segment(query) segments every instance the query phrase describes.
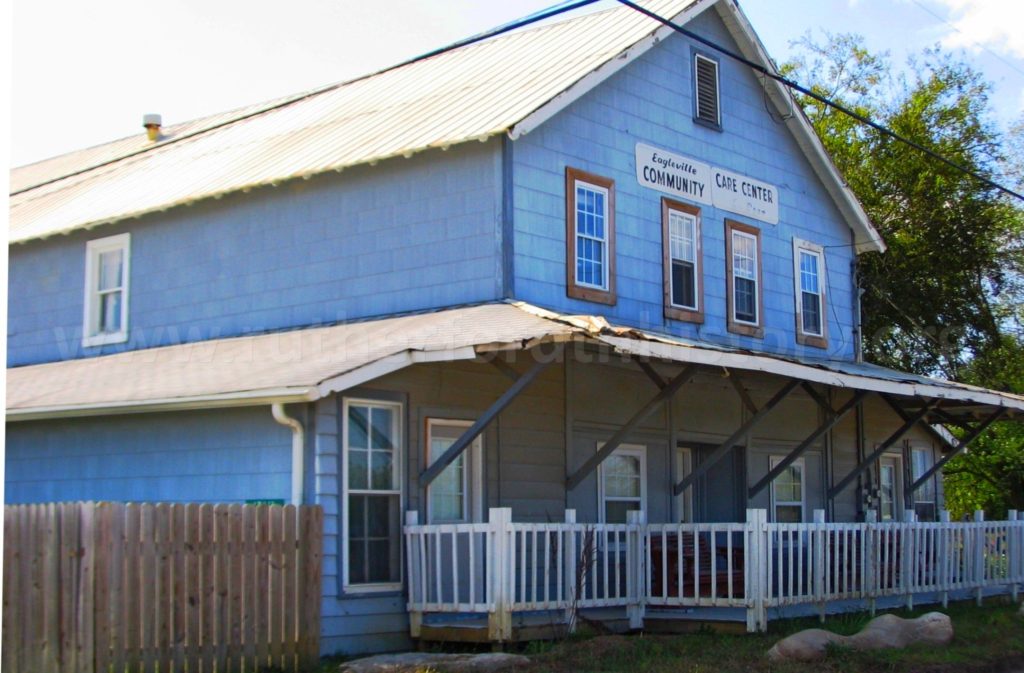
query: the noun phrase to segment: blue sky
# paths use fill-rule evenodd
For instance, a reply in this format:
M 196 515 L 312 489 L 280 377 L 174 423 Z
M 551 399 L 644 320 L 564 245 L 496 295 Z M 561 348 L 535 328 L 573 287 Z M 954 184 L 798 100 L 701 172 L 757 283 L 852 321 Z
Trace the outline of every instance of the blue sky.
M 554 0 L 380 0 L 294 0 L 275 3 L 246 0 L 164 0 L 159 3 L 141 3 L 136 0 L 13 0 L 11 140 L 9 163 L 16 166 L 142 131 L 141 118 L 145 112 L 159 112 L 169 124 L 341 80 L 373 70 L 549 6 Z M 776 60 L 786 60 L 790 42 L 808 31 L 857 32 L 866 36 L 870 49 L 891 52 L 894 62 L 902 64 L 907 54 L 939 42 L 959 52 L 995 84 L 998 119 L 1003 125 L 1021 116 L 1024 99 L 1024 0 L 739 0 L 755 28 Z

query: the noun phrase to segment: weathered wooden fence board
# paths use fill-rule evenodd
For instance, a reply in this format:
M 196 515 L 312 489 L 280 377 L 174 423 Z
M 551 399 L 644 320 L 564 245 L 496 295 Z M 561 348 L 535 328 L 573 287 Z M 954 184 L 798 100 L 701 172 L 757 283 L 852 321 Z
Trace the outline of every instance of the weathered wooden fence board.
M 245 673 L 270 665 L 293 671 L 314 666 L 319 657 L 320 573 L 323 516 L 319 507 L 187 504 L 63 503 L 4 507 L 2 671 L 25 673 Z

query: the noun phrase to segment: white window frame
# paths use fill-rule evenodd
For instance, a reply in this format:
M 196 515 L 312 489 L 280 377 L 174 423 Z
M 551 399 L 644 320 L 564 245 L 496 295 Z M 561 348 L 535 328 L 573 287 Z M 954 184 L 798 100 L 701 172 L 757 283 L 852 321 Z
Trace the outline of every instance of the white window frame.
M 934 465 L 935 459 L 933 448 L 929 445 L 920 445 L 916 446 L 912 443 L 910 449 L 911 464 L 910 469 L 910 476 L 912 483 L 916 483 L 918 479 Z M 936 481 L 936 475 L 932 475 L 928 482 L 913 493 L 913 503 L 915 513 L 919 503 L 932 505 L 933 513 L 937 518 L 938 512 L 938 489 Z M 919 474 L 917 459 L 919 455 L 926 456 Z M 931 498 L 925 498 L 919 497 L 927 488 L 931 488 Z
M 669 270 L 669 303 L 672 308 L 677 308 L 692 312 L 698 312 L 702 310 L 700 303 L 700 280 L 698 276 L 700 271 L 699 261 L 700 257 L 700 227 L 699 216 L 683 210 L 669 206 L 667 210 L 667 221 L 669 244 L 668 256 Z M 674 302 L 675 288 L 673 283 L 672 264 L 677 260 L 690 264 L 693 277 L 693 290 L 694 298 L 693 305 L 678 304 Z M 692 226 L 692 239 L 693 259 L 689 260 L 677 257 L 672 252 L 672 219 L 674 215 Z
M 714 59 L 699 53 L 694 53 L 694 57 L 693 61 L 694 65 L 693 73 L 694 81 L 694 115 L 695 119 L 704 124 L 710 124 L 716 127 L 721 127 L 721 99 L 720 90 L 721 86 L 720 65 L 718 61 Z M 700 61 L 704 61 L 712 65 L 714 69 L 715 79 L 715 102 L 716 118 L 713 122 L 700 116 L 700 90 L 698 74 L 699 65 Z
M 466 523 L 483 521 L 482 494 L 483 485 L 482 464 L 482 436 L 478 435 L 462 454 L 465 459 L 463 473 L 463 515 L 458 519 L 435 520 L 432 512 L 431 499 L 431 485 L 427 487 L 426 500 L 427 523 Z M 466 429 L 472 426 L 471 421 L 442 418 L 428 418 L 426 423 L 425 462 L 430 461 L 430 448 L 432 443 L 433 429 L 438 426 L 455 427 Z
M 675 471 L 671 486 L 681 481 L 692 473 L 693 465 L 693 450 L 689 447 L 677 447 L 675 453 Z M 676 522 L 695 523 L 695 514 L 693 510 L 693 492 L 696 485 L 692 485 L 681 494 L 675 497 L 676 513 Z
M 401 591 L 404 584 L 404 543 L 401 529 L 404 524 L 405 497 L 402 485 L 402 462 L 404 457 L 403 418 L 404 405 L 400 402 L 372 399 L 347 397 L 343 399 L 341 420 L 343 441 L 341 455 L 341 508 L 340 524 L 342 539 L 342 553 L 339 563 L 341 570 L 342 592 L 347 594 Z M 398 582 L 375 583 L 351 583 L 349 575 L 349 494 L 365 494 L 398 495 L 399 501 L 399 526 L 398 543 L 399 563 L 398 567 L 399 577 Z M 374 408 L 388 408 L 393 411 L 395 439 L 395 453 L 392 465 L 393 473 L 393 483 L 399 488 L 387 490 L 350 490 L 348 473 L 349 455 L 349 410 L 350 406 L 364 406 Z
M 576 258 L 573 262 L 575 284 L 580 287 L 607 292 L 610 287 L 609 280 L 610 276 L 609 231 L 609 208 L 610 190 L 577 177 L 574 181 L 574 193 L 573 197 L 574 213 L 574 235 L 576 236 L 575 251 Z M 581 186 L 587 190 L 602 194 L 603 208 L 602 216 L 604 237 L 600 238 L 580 233 L 578 227 L 579 199 L 575 191 Z M 602 258 L 601 262 L 602 274 L 602 284 L 598 285 L 582 281 L 578 276 L 580 253 L 579 239 L 582 237 L 590 240 L 599 241 L 602 245 Z
M 790 506 L 799 505 L 800 509 L 800 522 L 806 521 L 806 481 L 807 473 L 804 458 L 799 458 L 791 463 L 790 467 L 799 467 L 801 476 L 800 481 L 800 501 L 778 500 L 776 496 L 776 487 L 775 480 L 772 481 L 770 492 L 771 517 L 772 521 L 777 521 L 776 510 L 778 506 Z M 774 455 L 769 457 L 769 470 L 773 469 L 786 458 L 784 456 Z
M 639 458 L 640 480 L 640 510 L 646 518 L 647 508 L 647 445 L 629 444 L 621 444 L 609 457 L 620 455 Z M 605 497 L 604 468 L 604 462 L 598 465 L 598 523 L 606 523 L 605 502 L 609 498 L 613 501 L 632 501 L 636 498 L 625 498 L 609 496 Z M 604 442 L 597 444 L 597 450 L 602 449 Z
M 732 240 L 731 250 L 732 260 L 732 321 L 738 324 L 756 327 L 760 327 L 762 321 L 760 295 L 760 273 L 759 244 L 758 237 L 745 231 L 732 228 L 731 232 Z M 736 299 L 737 289 L 736 278 L 754 282 L 754 299 L 755 321 L 740 319 L 737 314 L 737 303 Z M 735 261 L 737 253 L 735 242 L 737 237 L 749 239 L 752 243 L 754 248 L 753 263 L 753 278 L 748 278 L 737 273 Z
M 793 238 L 794 292 L 797 333 L 801 336 L 816 339 L 825 339 L 827 334 L 827 319 L 825 293 L 827 280 L 824 251 L 824 247 L 801 239 Z M 803 313 L 803 299 L 801 260 L 802 253 L 817 257 L 818 291 L 817 295 L 821 330 L 817 333 L 804 330 Z
M 883 455 L 879 460 L 878 521 L 901 521 L 900 513 L 903 507 L 902 502 L 902 470 L 900 464 L 901 460 L 898 456 L 892 455 Z M 882 478 L 882 470 L 889 467 L 893 472 L 893 482 L 892 513 L 890 519 L 885 519 L 882 507 L 883 503 Z
M 130 284 L 130 233 L 116 235 L 87 241 L 86 250 L 83 313 L 83 347 L 90 347 L 125 342 L 128 338 L 128 327 Z M 99 312 L 101 306 L 99 284 L 100 267 L 99 262 L 100 255 L 112 251 L 122 251 L 122 272 L 120 329 L 116 332 L 99 332 Z

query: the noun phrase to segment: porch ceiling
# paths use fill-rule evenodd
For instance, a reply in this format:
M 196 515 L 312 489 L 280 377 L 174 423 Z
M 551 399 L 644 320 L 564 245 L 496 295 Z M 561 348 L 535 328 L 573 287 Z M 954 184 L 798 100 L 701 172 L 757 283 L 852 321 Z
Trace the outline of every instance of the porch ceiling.
M 834 387 L 886 394 L 910 414 L 932 399 L 940 402 L 936 411 L 925 420 L 936 423 L 971 421 L 1004 407 L 1006 418 L 1020 418 L 1024 410 L 1024 397 L 847 361 L 814 360 L 742 350 L 611 325 L 601 317 L 560 315 L 519 301 L 470 306 L 363 322 L 184 344 L 7 369 L 7 420 L 268 404 L 272 402 L 308 402 L 355 386 L 417 363 L 476 359 L 493 351 L 527 349 L 544 342 L 578 341 L 609 348 L 619 355 L 763 373 Z

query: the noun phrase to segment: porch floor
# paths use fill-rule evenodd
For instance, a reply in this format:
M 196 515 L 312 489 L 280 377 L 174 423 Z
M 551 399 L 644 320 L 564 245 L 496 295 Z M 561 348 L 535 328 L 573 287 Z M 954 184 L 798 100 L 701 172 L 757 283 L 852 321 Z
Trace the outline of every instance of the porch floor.
M 746 633 L 746 610 L 742 608 L 711 607 L 673 608 L 649 606 L 644 617 L 643 632 L 665 634 L 685 634 L 709 628 L 717 632 Z M 488 614 L 434 613 L 425 615 L 419 639 L 421 643 L 488 643 Z M 512 617 L 512 642 L 518 643 L 536 640 L 552 640 L 566 636 L 566 627 L 563 610 L 516 612 Z M 612 633 L 625 633 L 630 631 L 625 608 L 586 608 L 580 611 L 582 622 L 596 624 Z M 770 620 L 781 620 L 820 616 L 819 605 L 805 604 L 768 608 Z M 869 605 L 862 599 L 830 601 L 825 607 L 826 616 L 866 611 Z M 880 611 L 898 609 L 908 604 L 905 596 L 889 596 L 876 599 L 875 608 Z M 943 598 L 937 593 L 914 594 L 914 606 L 940 604 Z M 975 599 L 975 590 L 949 592 L 949 602 Z M 983 597 L 1005 595 L 1005 591 L 990 589 L 983 592 Z

